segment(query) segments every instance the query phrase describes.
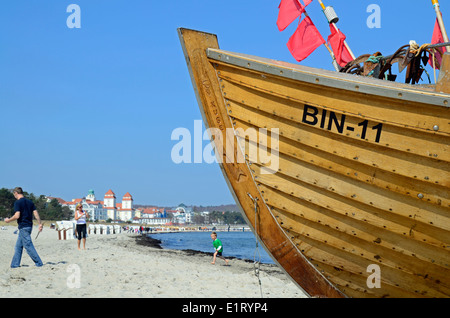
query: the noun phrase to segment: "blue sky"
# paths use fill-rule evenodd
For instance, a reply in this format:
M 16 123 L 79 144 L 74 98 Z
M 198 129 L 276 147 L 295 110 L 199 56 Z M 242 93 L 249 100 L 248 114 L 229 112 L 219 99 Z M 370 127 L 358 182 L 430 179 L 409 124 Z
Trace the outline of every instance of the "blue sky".
M 1 1 L 0 13 L 0 187 L 22 186 L 25 191 L 55 196 L 68 200 L 86 195 L 89 189 L 93 189 L 99 199 L 111 188 L 119 199 L 128 191 L 133 195 L 135 203 L 171 206 L 181 203 L 199 205 L 228 204 L 234 202 L 217 164 L 175 164 L 171 159 L 171 149 L 178 142 L 171 140 L 171 132 L 180 126 L 193 131 L 194 121 L 201 117 L 177 34 L 177 27 L 191 28 L 217 34 L 222 49 L 296 63 L 287 49 L 286 42 L 295 30 L 295 22 L 281 33 L 276 26 L 279 0 L 230 0 L 226 1 L 194 0 L 155 1 L 151 0 L 38 0 Z M 341 19 L 337 26 L 347 35 L 348 43 L 356 55 L 379 51 L 387 55 L 413 40 L 420 44 L 430 43 L 436 15 L 429 0 L 400 1 L 372 0 L 324 0 L 325 5 L 333 5 Z M 320 68 L 333 69 L 327 50 L 322 46 L 300 64 Z M 329 29 L 317 1 L 313 1 L 307 11 L 325 39 L 329 34 Z M 81 29 L 71 29 L 66 26 L 67 6 L 73 3 L 79 5 L 81 12 Z M 366 22 L 369 15 L 366 8 L 371 4 L 378 4 L 381 10 L 381 28 L 369 28 Z M 446 27 L 450 31 L 450 1 L 440 1 Z

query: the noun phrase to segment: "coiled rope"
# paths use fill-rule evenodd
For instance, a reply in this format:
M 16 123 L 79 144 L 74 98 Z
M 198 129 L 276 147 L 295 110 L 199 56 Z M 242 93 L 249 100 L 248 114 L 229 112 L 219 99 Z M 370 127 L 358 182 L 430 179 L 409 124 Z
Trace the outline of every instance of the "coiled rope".
M 423 44 L 419 47 L 419 45 L 414 41 L 410 41 L 410 52 L 412 52 L 417 58 L 422 52 L 423 51 L 427 51 L 431 56 L 433 63 L 431 64 L 434 72 L 434 79 L 435 83 L 437 83 L 436 76 L 436 63 L 438 62 L 436 58 L 436 53 L 439 53 L 442 57 L 442 53 L 437 49 L 439 48 L 430 48 L 429 46 L 433 45 L 429 43 Z M 428 73 L 425 71 L 427 73 L 428 77 L 429 77 Z

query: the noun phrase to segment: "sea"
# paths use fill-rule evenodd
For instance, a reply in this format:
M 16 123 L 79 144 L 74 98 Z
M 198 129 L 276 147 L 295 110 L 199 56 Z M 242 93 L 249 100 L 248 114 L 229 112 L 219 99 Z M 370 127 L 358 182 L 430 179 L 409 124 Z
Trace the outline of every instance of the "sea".
M 251 231 L 230 231 L 223 232 L 218 231 L 216 236 L 221 240 L 224 249 L 223 254 L 224 257 L 234 257 L 247 260 L 256 261 L 267 264 L 274 264 L 274 262 L 259 242 L 256 245 L 256 239 L 254 235 Z M 211 232 L 207 231 L 201 231 L 197 232 L 180 232 L 168 233 L 148 234 L 149 237 L 160 240 L 162 248 L 178 250 L 194 250 L 204 252 L 214 252 L 211 236 Z

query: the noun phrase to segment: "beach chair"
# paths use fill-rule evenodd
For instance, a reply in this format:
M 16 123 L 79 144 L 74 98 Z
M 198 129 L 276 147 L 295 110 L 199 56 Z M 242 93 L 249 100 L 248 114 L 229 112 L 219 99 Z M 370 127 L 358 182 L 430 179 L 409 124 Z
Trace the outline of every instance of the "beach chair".
M 58 233 L 58 240 L 65 239 L 65 235 L 63 236 L 62 232 L 63 228 L 62 226 L 62 222 L 58 221 L 56 223 L 56 230 Z
M 68 224 L 68 228 L 67 232 L 68 236 L 68 239 L 76 239 L 76 222 L 74 221 L 70 221 L 68 222 L 72 224 Z
M 56 229 L 58 233 L 58 239 L 61 240 L 74 239 L 74 223 L 70 221 L 57 221 L 56 224 Z

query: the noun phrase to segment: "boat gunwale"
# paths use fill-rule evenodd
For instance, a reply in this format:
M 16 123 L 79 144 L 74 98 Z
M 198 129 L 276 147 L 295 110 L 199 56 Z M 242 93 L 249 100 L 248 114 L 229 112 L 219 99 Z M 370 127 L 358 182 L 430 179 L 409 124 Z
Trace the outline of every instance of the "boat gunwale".
M 375 95 L 398 100 L 416 102 L 449 108 L 450 94 L 441 93 L 424 89 L 418 86 L 389 81 L 336 72 L 315 68 L 249 55 L 231 52 L 218 49 L 207 48 L 207 57 L 217 62 L 232 65 L 254 71 L 312 84 L 340 89 L 365 94 Z

